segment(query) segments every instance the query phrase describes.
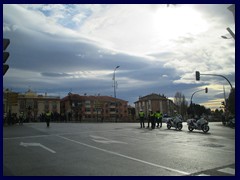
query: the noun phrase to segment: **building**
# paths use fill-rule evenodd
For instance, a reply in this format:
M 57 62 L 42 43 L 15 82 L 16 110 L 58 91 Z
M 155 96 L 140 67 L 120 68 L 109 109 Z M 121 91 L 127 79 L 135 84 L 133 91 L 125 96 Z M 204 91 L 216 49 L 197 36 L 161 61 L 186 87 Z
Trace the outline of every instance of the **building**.
M 140 110 L 144 110 L 143 111 L 147 117 L 149 114 L 149 110 L 151 110 L 154 112 L 159 111 L 164 114 L 173 115 L 175 108 L 176 110 L 176 105 L 174 104 L 172 100 L 169 99 L 162 95 L 153 93 L 152 94 L 144 96 L 145 97 L 139 97 L 139 100 L 135 102 L 136 117 L 137 115 L 137 118 L 140 111 Z
M 73 120 L 74 121 L 92 121 L 94 122 L 99 121 L 103 122 L 110 121 L 119 121 L 123 122 L 128 120 L 128 102 L 124 100 L 119 99 L 108 96 L 93 96 L 81 95 L 69 93 L 68 96 L 64 97 L 61 101 L 61 114 L 63 117 L 64 115 L 68 122 L 69 121 Z
M 55 114 L 59 114 L 60 112 L 60 97 L 58 96 L 48 96 L 46 92 L 45 95 L 39 95 L 35 92 L 29 89 L 26 93 L 21 94 L 21 93 L 12 92 L 7 89 L 5 89 L 3 95 L 4 93 L 4 113 L 7 114 L 14 114 L 14 116 L 19 117 L 20 112 L 24 112 L 25 118 L 29 121 L 38 121 L 40 116 L 41 115 L 46 112 L 49 111 Z

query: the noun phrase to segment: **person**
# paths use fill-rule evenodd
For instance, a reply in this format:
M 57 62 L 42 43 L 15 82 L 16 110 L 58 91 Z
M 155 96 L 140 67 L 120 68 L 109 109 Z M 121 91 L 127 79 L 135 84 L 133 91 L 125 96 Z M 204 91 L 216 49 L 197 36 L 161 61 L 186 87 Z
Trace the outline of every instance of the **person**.
M 48 110 L 46 113 L 46 120 L 47 126 L 48 128 L 50 124 L 51 114 Z
M 156 124 L 157 122 L 157 126 L 158 128 L 160 123 L 160 129 L 162 126 L 162 113 L 159 111 L 158 110 L 155 114 Z
M 152 112 L 154 111 L 150 111 L 151 127 L 153 129 L 155 129 L 156 122 L 155 121 L 155 113 Z
M 24 117 L 24 113 L 22 112 L 20 112 L 19 119 L 19 125 L 23 125 Z
M 149 128 L 149 124 L 151 123 L 151 118 L 150 113 L 151 115 L 151 109 L 149 109 L 148 118 L 148 124 L 147 128 Z
M 139 113 L 140 123 L 141 128 L 145 128 L 144 120 L 145 116 L 144 111 L 143 113 L 142 108 Z
M 159 121 L 160 125 L 160 129 L 162 126 L 162 122 L 163 114 L 160 112 L 159 111 L 160 115 Z

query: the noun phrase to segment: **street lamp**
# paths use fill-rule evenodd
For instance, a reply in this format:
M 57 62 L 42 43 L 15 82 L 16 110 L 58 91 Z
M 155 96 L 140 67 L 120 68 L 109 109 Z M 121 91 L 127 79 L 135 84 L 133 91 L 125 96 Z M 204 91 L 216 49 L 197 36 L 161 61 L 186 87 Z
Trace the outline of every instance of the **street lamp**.
M 114 91 L 114 96 L 116 102 L 116 87 L 115 74 L 116 69 L 117 69 L 121 66 L 116 66 L 114 70 L 113 78 L 114 84 L 113 83 Z M 117 108 L 116 104 L 118 103 L 115 102 L 115 122 L 117 122 L 117 109 L 116 108 Z
M 116 66 L 116 68 L 114 70 L 113 79 L 114 83 L 113 88 L 114 86 L 114 98 L 116 98 L 116 87 L 115 74 L 116 69 L 117 69 L 121 66 Z

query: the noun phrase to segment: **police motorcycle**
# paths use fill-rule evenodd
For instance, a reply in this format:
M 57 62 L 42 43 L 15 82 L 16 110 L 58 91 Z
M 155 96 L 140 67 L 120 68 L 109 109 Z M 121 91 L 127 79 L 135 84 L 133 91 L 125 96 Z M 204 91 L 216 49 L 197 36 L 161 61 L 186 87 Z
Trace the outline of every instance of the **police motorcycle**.
M 194 129 L 197 130 L 201 130 L 205 133 L 207 133 L 209 130 L 210 129 L 208 123 L 207 119 L 205 117 L 201 117 L 201 118 L 197 120 L 195 119 L 188 119 L 187 121 L 188 129 L 189 131 L 193 131 Z
M 167 118 L 166 122 L 168 130 L 169 128 L 170 130 L 172 126 L 173 127 L 177 129 L 177 130 L 181 130 L 183 126 L 182 123 L 183 120 L 182 119 L 181 115 L 177 115 L 177 116 L 171 118 Z
M 230 117 L 228 122 L 227 123 L 228 126 L 232 128 L 235 128 L 235 117 Z

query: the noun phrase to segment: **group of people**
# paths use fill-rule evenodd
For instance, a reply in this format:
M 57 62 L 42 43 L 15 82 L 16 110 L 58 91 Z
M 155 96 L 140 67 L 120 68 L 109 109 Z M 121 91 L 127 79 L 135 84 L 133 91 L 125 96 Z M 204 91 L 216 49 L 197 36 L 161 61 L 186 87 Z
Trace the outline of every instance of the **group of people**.
M 146 117 L 144 112 L 141 109 L 139 113 L 140 122 L 140 126 L 141 128 L 145 128 L 145 119 L 149 120 L 148 121 L 148 125 L 147 128 L 149 128 L 150 126 L 149 126 L 151 122 L 151 125 L 151 129 L 155 129 L 157 126 L 157 128 L 160 127 L 161 129 L 162 125 L 162 120 L 163 116 L 161 112 L 160 111 L 156 111 L 155 113 L 151 110 L 149 110 L 149 112 L 148 117 Z

